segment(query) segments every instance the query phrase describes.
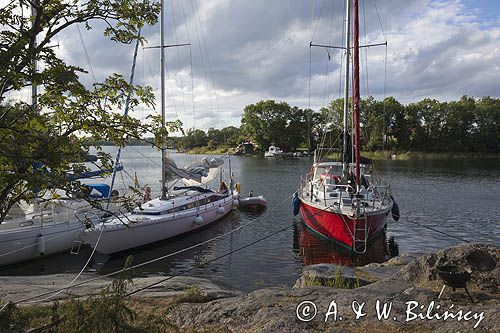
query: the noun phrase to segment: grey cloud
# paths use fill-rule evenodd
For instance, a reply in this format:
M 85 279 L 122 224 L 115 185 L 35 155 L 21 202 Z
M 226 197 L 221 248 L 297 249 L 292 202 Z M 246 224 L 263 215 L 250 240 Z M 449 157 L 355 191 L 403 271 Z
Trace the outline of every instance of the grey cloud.
M 166 49 L 170 78 L 176 79 L 173 91 L 167 86 L 168 107 L 173 108 L 173 96 L 178 100 L 180 88 L 179 69 L 189 73 L 191 69 L 190 49 L 196 86 L 205 83 L 204 104 L 196 106 L 197 124 L 214 125 L 213 117 L 218 117 L 217 108 L 214 98 L 213 84 L 219 92 L 239 91 L 240 96 L 217 97 L 226 121 L 235 124 L 245 105 L 263 99 L 285 100 L 303 107 L 308 105 L 309 65 L 309 45 L 313 32 L 313 2 L 316 19 L 324 1 L 325 3 L 313 42 L 340 45 L 342 41 L 342 28 L 343 8 L 342 1 L 321 0 L 311 1 L 290 0 L 268 1 L 220 0 L 207 2 L 193 0 L 187 1 L 167 1 L 167 22 L 166 37 L 167 43 L 191 41 L 191 48 Z M 455 26 L 453 22 L 448 23 L 453 31 L 448 39 L 425 46 L 415 47 L 403 41 L 395 45 L 391 37 L 409 35 L 412 22 L 431 12 L 428 7 L 436 5 L 427 0 L 399 1 L 400 0 L 376 1 L 382 24 L 389 38 L 388 94 L 409 101 L 428 96 L 439 98 L 455 98 L 464 93 L 472 95 L 498 95 L 500 88 L 498 81 L 499 58 L 485 58 L 480 61 L 459 60 L 459 56 L 471 54 L 474 49 L 487 53 L 499 38 L 492 39 L 491 27 Z M 129 76 L 133 47 L 108 41 L 102 35 L 102 26 L 97 24 L 92 32 L 82 31 L 97 76 L 102 78 L 114 71 Z M 328 98 L 336 98 L 338 94 L 338 80 L 340 65 L 340 51 L 330 51 L 330 62 L 325 49 L 312 49 L 311 105 L 318 106 L 323 103 L 325 91 Z M 158 88 L 159 80 L 159 50 L 149 50 L 140 52 L 136 83 L 148 82 Z M 366 0 L 362 3 L 360 22 L 362 31 L 361 44 L 365 42 L 364 28 L 366 23 L 366 43 L 377 42 L 383 39 L 373 0 Z M 382 50 L 369 50 L 369 92 L 380 99 L 384 93 L 383 81 L 384 73 L 383 54 Z M 88 67 L 76 30 L 65 36 L 72 63 Z M 191 79 L 182 75 L 186 101 L 186 109 L 176 101 L 177 114 L 182 112 L 190 126 L 193 118 L 189 110 L 191 106 Z M 144 32 L 150 46 L 159 44 L 159 26 L 146 28 Z M 200 17 L 204 35 L 201 35 L 198 16 L 194 15 L 193 5 L 203 13 Z M 203 36 L 204 36 L 212 70 L 208 66 Z M 325 89 L 325 74 L 330 77 Z M 195 88 L 195 93 L 200 93 L 200 89 Z

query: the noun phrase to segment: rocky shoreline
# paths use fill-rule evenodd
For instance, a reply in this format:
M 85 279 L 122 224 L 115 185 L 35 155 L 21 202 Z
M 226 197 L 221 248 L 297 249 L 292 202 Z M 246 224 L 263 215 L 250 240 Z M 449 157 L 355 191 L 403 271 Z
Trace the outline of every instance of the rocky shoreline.
M 358 268 L 340 267 L 328 264 L 307 266 L 293 288 L 279 287 L 267 288 L 244 294 L 221 283 L 199 278 L 180 276 L 133 296 L 134 301 L 153 299 L 159 300 L 183 294 L 193 287 L 203 296 L 202 302 L 178 304 L 169 314 L 169 320 L 182 331 L 253 332 L 309 332 L 313 330 L 329 332 L 400 332 L 405 331 L 438 332 L 500 332 L 500 248 L 492 245 L 476 244 L 464 244 L 420 256 L 402 255 L 382 264 L 372 264 Z M 14 301 L 64 286 L 74 276 L 56 275 L 52 276 L 21 277 L 12 283 L 13 277 L 1 277 L 0 299 Z M 451 262 L 471 272 L 471 278 L 467 285 L 475 303 L 470 302 L 465 290 L 447 288 L 439 301 L 438 296 L 443 284 L 437 273 L 438 266 Z M 111 283 L 112 279 L 101 279 L 71 290 L 72 297 L 88 294 Z M 164 275 L 134 279 L 133 290 L 165 278 Z M 378 319 L 385 305 L 387 317 Z M 67 298 L 69 294 L 60 294 L 59 299 Z M 90 278 L 83 276 L 81 280 Z
M 365 268 L 353 270 L 349 274 L 358 272 L 359 279 L 363 278 L 367 285 L 352 289 L 343 289 L 319 286 L 306 286 L 299 279 L 294 289 L 280 288 L 271 288 L 259 290 L 245 295 L 195 305 L 183 304 L 174 314 L 178 327 L 208 326 L 216 323 L 231 332 L 251 331 L 256 332 L 304 332 L 314 330 L 329 332 L 355 332 L 366 331 L 385 332 L 414 331 L 465 332 L 469 331 L 500 332 L 500 248 L 491 245 L 473 244 L 465 244 L 422 256 L 414 259 L 408 256 L 394 259 L 386 263 L 369 265 Z M 471 304 L 464 290 L 457 289 L 454 293 L 449 287 L 438 302 L 437 298 L 444 283 L 437 276 L 437 266 L 452 261 L 458 263 L 473 272 L 467 287 L 475 301 Z M 314 302 L 317 312 L 315 318 L 309 321 L 300 321 L 297 317 L 297 306 L 305 301 Z M 391 306 L 390 316 L 385 320 L 378 320 L 376 310 L 378 300 L 379 308 Z M 445 320 L 439 315 L 447 310 L 456 317 Z M 314 270 L 320 275 L 328 275 L 323 264 L 319 270 Z M 328 310 L 333 311 L 332 300 L 336 306 L 336 321 L 334 314 L 326 315 Z M 315 312 L 311 306 L 309 311 L 298 310 L 303 316 Z M 353 303 L 360 316 L 357 320 L 352 308 Z M 311 267 L 304 270 L 311 276 Z M 408 315 L 408 307 L 413 308 Z

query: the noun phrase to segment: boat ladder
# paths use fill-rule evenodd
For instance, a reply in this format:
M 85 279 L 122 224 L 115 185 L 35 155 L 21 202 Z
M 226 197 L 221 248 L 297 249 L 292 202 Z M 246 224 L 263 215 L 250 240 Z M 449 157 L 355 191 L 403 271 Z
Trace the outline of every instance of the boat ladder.
M 367 249 L 368 233 L 368 229 L 367 216 L 363 211 L 363 214 L 359 215 L 357 219 L 356 219 L 354 223 L 353 238 L 353 249 L 354 253 L 361 254 L 365 253 Z
M 71 255 L 78 255 L 81 247 L 83 243 L 81 236 L 79 231 L 76 235 L 72 246 L 70 252 Z

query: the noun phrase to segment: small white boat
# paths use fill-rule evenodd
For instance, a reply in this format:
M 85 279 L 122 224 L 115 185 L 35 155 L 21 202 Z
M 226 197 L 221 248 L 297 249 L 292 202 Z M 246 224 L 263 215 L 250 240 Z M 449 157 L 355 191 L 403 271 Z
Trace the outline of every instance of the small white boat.
M 241 198 L 241 197 L 238 199 L 239 203 L 239 207 L 243 209 L 248 208 L 263 208 L 267 207 L 267 202 L 265 198 L 261 195 L 259 196 L 252 196 L 245 198 Z
M 93 227 L 86 230 L 82 235 L 84 241 L 101 253 L 110 254 L 130 249 L 170 238 L 205 226 L 221 218 L 229 213 L 233 207 L 237 205 L 238 193 L 227 190 L 220 192 L 216 192 L 199 187 L 190 186 L 183 189 L 171 192 L 170 197 L 164 200 L 156 198 L 134 209 L 134 211 L 101 223 L 95 223 Z
M 266 157 L 278 157 L 282 155 L 283 155 L 283 151 L 281 150 L 282 149 L 273 145 L 272 145 L 268 148 L 268 152 L 267 150 L 264 155 Z

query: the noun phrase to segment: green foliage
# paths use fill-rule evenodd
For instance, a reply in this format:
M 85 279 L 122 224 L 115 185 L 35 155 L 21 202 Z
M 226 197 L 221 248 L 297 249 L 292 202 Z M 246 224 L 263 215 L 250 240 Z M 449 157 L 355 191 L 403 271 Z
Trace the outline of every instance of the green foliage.
M 28 327 L 29 319 L 20 309 L 10 302 L 4 306 L 0 312 L 0 332 L 10 333 L 25 332 L 27 325 Z
M 199 129 L 189 129 L 186 134 L 186 135 L 177 139 L 176 146 L 179 150 L 188 150 L 203 153 L 204 150 L 199 148 L 206 147 L 208 151 L 226 152 L 228 147 L 235 147 L 245 139 L 246 137 L 239 129 L 233 126 L 229 126 L 221 129 L 210 128 L 205 132 Z
M 179 295 L 175 300 L 176 305 L 177 304 L 182 303 L 203 303 L 208 301 L 209 300 L 207 296 L 203 294 L 200 288 L 196 286 L 191 286 L 185 290 L 183 294 Z
M 334 273 L 334 276 L 331 278 L 322 278 L 315 276 L 312 277 L 307 275 L 304 277 L 305 281 L 305 286 L 323 286 L 332 288 L 345 289 L 354 289 L 360 287 L 359 281 L 358 277 L 354 283 L 351 279 L 343 277 L 343 272 L 344 268 L 341 266 L 339 266 Z
M 67 173 L 80 173 L 88 170 L 82 162 L 90 147 L 95 146 L 98 152 L 98 166 L 104 169 L 112 168 L 112 158 L 103 152 L 98 142 L 110 142 L 118 146 L 123 146 L 132 139 L 139 139 L 149 132 L 155 136 L 154 144 L 161 145 L 160 137 L 180 127 L 180 121 L 168 122 L 166 130 L 162 129 L 159 117 L 151 117 L 149 126 L 142 124 L 138 119 L 122 115 L 118 111 L 123 108 L 127 97 L 131 96 L 129 106 L 131 112 L 140 102 L 150 107 L 154 107 L 154 96 L 151 88 L 128 84 L 121 75 L 113 74 L 100 83 L 96 83 L 90 88 L 83 85 L 79 80 L 79 74 L 86 72 L 83 68 L 67 64 L 54 53 L 51 42 L 58 34 L 75 24 L 84 23 L 89 30 L 94 22 L 103 20 L 106 24 L 103 34 L 116 42 L 129 43 L 139 38 L 138 33 L 142 26 L 156 24 L 160 4 L 146 0 L 91 0 L 84 3 L 62 0 L 43 1 L 35 0 L 29 2 L 36 10 L 34 16 L 28 16 L 29 11 L 28 2 L 11 2 L 0 10 L 0 25 L 5 28 L 0 33 L 0 134 L 0 223 L 5 219 L 12 206 L 21 201 L 32 203 L 35 197 L 47 199 L 58 196 L 55 190 L 60 189 L 70 196 L 83 191 L 81 184 L 66 177 Z M 44 86 L 37 98 L 37 105 L 8 102 L 10 94 L 32 84 Z M 43 62 L 43 68 L 35 73 L 33 65 L 37 60 Z
M 383 101 L 377 101 L 372 97 L 362 100 L 360 104 L 361 139 L 362 149 L 366 151 L 385 151 L 379 156 L 389 157 L 396 152 L 405 152 L 407 157 L 416 156 L 414 152 L 441 152 L 452 153 L 458 157 L 462 153 L 498 154 L 500 150 L 500 99 L 488 97 L 476 100 L 464 95 L 459 101 L 444 102 L 428 99 L 406 105 L 402 104 L 393 97 L 388 97 Z M 235 147 L 245 139 L 252 139 L 264 150 L 273 143 L 283 149 L 292 151 L 302 147 L 340 147 L 343 118 L 343 99 L 336 99 L 317 112 L 308 109 L 304 110 L 290 106 L 286 103 L 269 100 L 246 106 L 241 122 L 241 129 L 230 126 L 221 130 L 211 128 L 206 133 L 200 130 L 190 130 L 186 136 L 178 139 L 178 147 L 198 153 L 221 152 L 226 150 L 221 148 Z
M 267 100 L 245 106 L 243 117 L 241 121 L 243 131 L 251 136 L 260 147 L 266 149 L 272 144 L 276 145 L 286 151 L 293 151 L 297 148 L 304 142 L 304 138 L 307 137 L 307 120 L 308 116 L 305 111 L 296 107 L 292 107 L 285 102 L 276 103 L 274 100 Z
M 440 102 L 436 100 L 428 99 L 402 106 L 394 97 L 388 97 L 383 101 L 377 101 L 372 97 L 362 100 L 360 104 L 361 110 L 361 137 L 362 149 L 370 151 L 384 150 L 401 151 L 456 152 L 500 153 L 500 99 L 487 97 L 477 100 L 464 95 L 460 100 L 449 102 Z M 331 139 L 337 135 L 342 121 L 341 114 L 343 99 L 339 99 L 331 102 L 328 108 L 324 108 L 320 111 L 328 121 L 327 131 L 332 131 Z
M 159 313 L 153 312 L 140 317 L 137 311 L 133 309 L 127 301 L 127 288 L 131 283 L 131 270 L 125 270 L 108 287 L 103 289 L 97 295 L 89 296 L 86 300 L 72 299 L 61 303 L 55 302 L 52 307 L 43 306 L 17 307 L 9 302 L 0 313 L 0 331 L 12 333 L 25 332 L 30 328 L 36 327 L 40 331 L 56 333 L 65 333 L 124 332 L 137 333 L 178 331 L 175 325 L 169 322 L 166 316 L 172 307 Z M 126 269 L 132 265 L 132 257 L 128 256 L 124 268 Z

